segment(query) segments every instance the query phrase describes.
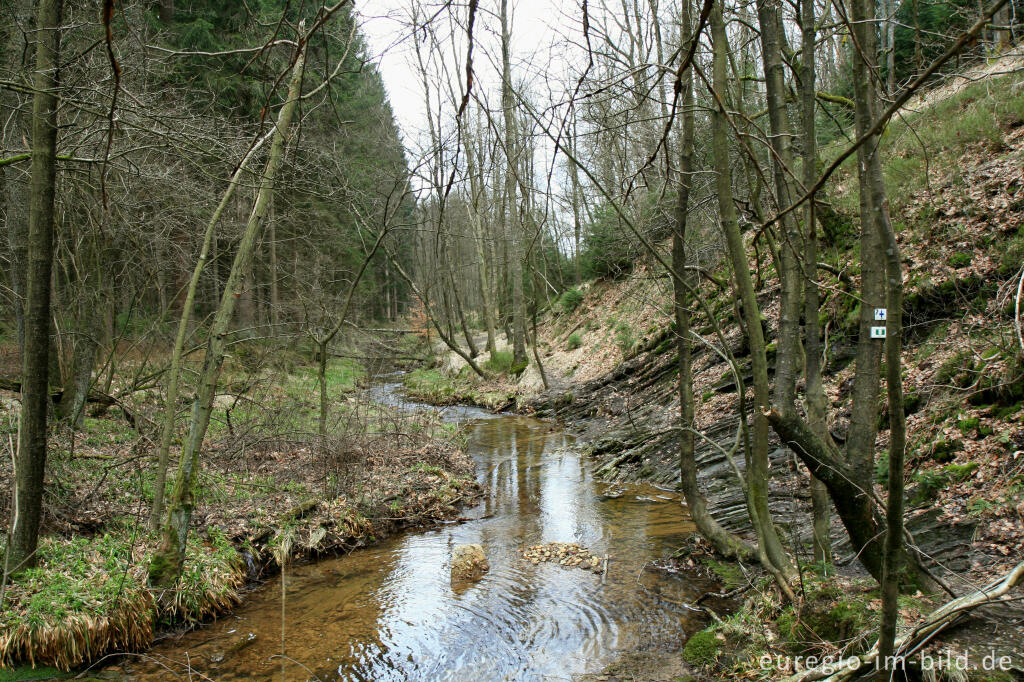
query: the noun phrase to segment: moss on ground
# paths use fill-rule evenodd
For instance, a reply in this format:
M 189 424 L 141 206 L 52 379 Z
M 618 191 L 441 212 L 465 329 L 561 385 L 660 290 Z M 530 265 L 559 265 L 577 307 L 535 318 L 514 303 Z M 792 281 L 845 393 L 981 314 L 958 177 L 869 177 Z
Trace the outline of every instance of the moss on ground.
M 719 579 L 722 583 L 724 590 L 728 591 L 746 585 L 747 581 L 742 571 L 737 564 L 730 562 L 717 560 L 709 558 L 703 561 L 707 566 Z
M 682 652 L 683 659 L 696 666 L 704 667 L 713 664 L 717 659 L 722 643 L 714 629 L 709 628 L 698 632 L 688 638 Z

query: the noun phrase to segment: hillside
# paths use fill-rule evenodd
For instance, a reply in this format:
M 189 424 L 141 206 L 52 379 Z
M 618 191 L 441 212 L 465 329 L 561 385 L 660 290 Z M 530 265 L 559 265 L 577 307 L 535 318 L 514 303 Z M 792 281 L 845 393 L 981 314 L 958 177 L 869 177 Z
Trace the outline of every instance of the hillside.
M 906 272 L 904 379 L 907 437 L 908 527 L 934 562 L 930 568 L 958 585 L 979 584 L 1006 572 L 1024 556 L 1024 378 L 1019 332 L 1020 283 L 1024 244 L 1024 80 L 1020 74 L 992 78 L 934 99 L 889 128 L 890 146 L 885 158 L 894 222 Z M 679 476 L 677 356 L 672 338 L 671 280 L 652 263 L 641 263 L 623 278 L 588 282 L 552 304 L 538 329 L 541 354 L 550 388 L 545 391 L 532 364 L 518 382 L 480 382 L 451 354 L 443 364 L 449 368 L 419 387 L 421 396 L 444 391 L 450 400 L 473 399 L 497 407 L 512 399 L 525 412 L 557 419 L 578 431 L 599 475 L 610 481 L 644 480 L 675 487 Z M 845 166 L 827 194 L 828 265 L 821 319 L 826 349 L 825 390 L 836 416 L 828 425 L 834 440 L 843 443 L 848 426 L 858 308 L 854 297 L 859 281 L 853 237 L 857 231 L 855 178 Z M 726 453 L 738 444 L 735 381 L 699 312 L 692 324 L 708 341 L 693 350 L 699 478 L 715 518 L 740 533 L 749 530 L 745 503 Z M 787 541 L 807 548 L 811 539 L 805 468 L 775 439 L 772 452 L 771 509 Z M 736 322 L 732 291 L 708 280 L 702 289 L 712 312 L 726 319 L 729 349 L 741 362 L 749 352 Z M 762 301 L 777 301 L 778 283 L 771 265 L 750 260 Z M 833 515 L 832 537 L 844 574 L 857 575 L 843 527 Z M 771 343 L 778 333 L 778 306 L 764 308 Z M 877 495 L 885 497 L 885 455 L 878 464 Z M 883 425 L 875 450 L 885 453 L 889 435 Z
M 134 0 L 12 0 L 0 4 L 0 482 L 0 678 L 99 675 L 104 678 L 509 680 L 616 679 L 955 682 L 1024 676 L 1024 44 L 1024 0 L 956 0 L 521 2 Z

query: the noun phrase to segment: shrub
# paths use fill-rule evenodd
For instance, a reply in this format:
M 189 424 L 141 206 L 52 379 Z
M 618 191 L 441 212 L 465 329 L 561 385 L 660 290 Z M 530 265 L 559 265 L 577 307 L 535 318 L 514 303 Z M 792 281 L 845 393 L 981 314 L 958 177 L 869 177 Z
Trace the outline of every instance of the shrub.
M 563 314 L 572 314 L 583 300 L 584 296 L 578 288 L 573 287 L 563 291 L 555 304 Z
M 967 266 L 971 263 L 972 257 L 970 253 L 964 252 L 958 252 L 951 255 L 948 260 L 948 264 L 955 269 L 959 269 Z
M 963 441 L 958 439 L 939 439 L 933 443 L 930 454 L 933 460 L 940 463 L 944 463 L 950 461 L 955 453 L 964 449 Z
M 582 339 L 578 333 L 574 333 L 569 336 L 567 343 L 567 350 L 574 350 L 580 348 L 582 344 Z
M 911 504 L 918 504 L 935 498 L 938 492 L 955 483 L 959 483 L 967 479 L 978 467 L 976 461 L 961 465 L 950 464 L 937 471 L 927 471 L 916 474 L 913 479 L 918 484 L 910 500 Z

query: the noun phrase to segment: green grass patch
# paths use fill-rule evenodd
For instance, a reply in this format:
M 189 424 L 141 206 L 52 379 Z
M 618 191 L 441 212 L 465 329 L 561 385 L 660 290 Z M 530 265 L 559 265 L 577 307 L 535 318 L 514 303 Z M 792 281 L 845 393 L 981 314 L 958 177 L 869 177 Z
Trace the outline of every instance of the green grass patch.
M 624 356 L 629 356 L 636 343 L 636 335 L 631 325 L 624 321 L 615 323 L 615 342 Z
M 37 566 L 22 572 L 8 587 L 5 607 L 0 614 L 0 665 L 9 667 L 26 661 L 68 670 L 112 650 L 141 649 L 150 645 L 157 618 L 198 622 L 223 611 L 238 602 L 237 591 L 245 580 L 245 570 L 238 553 L 221 533 L 213 529 L 202 538 L 190 538 L 181 584 L 166 604 L 158 605 L 146 585 L 149 553 L 144 536 L 136 534 L 127 526 L 114 524 L 108 532 L 89 538 L 45 537 L 40 541 Z
M 483 364 L 485 370 L 497 373 L 507 374 L 510 370 L 513 364 L 513 353 L 510 351 L 505 351 L 495 350 L 490 356 L 487 361 Z
M 1024 89 L 1018 86 L 1024 79 L 1020 73 L 1002 77 L 982 80 L 939 102 L 927 106 L 917 113 L 909 113 L 891 123 L 885 133 L 884 169 L 888 186 L 902 188 L 897 196 L 907 197 L 925 186 L 926 158 L 933 172 L 951 168 L 967 147 L 983 143 L 994 151 L 1002 146 L 1003 129 L 1024 122 Z M 930 160 L 921 150 L 929 150 Z

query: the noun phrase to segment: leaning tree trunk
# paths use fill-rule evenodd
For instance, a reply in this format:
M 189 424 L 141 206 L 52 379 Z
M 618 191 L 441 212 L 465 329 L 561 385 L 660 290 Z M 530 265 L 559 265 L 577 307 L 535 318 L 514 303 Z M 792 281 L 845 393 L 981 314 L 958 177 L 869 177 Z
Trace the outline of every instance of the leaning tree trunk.
M 441 324 L 430 311 L 430 307 L 425 296 L 413 279 L 402 266 L 396 255 L 384 247 L 387 257 L 399 275 L 406 283 L 415 297 L 423 303 L 424 312 L 430 325 L 434 327 L 442 341 L 449 349 L 463 359 L 467 364 L 479 377 L 487 380 L 488 376 L 474 359 L 466 351 L 462 349 L 453 335 L 446 334 Z M 428 326 L 427 348 L 431 348 L 429 337 L 429 328 Z
M 33 79 L 35 92 L 33 105 L 31 178 L 28 231 L 24 345 L 22 356 L 22 409 L 15 477 L 15 504 L 7 566 L 11 574 L 34 565 L 42 508 L 47 442 L 47 421 L 49 372 L 51 287 L 55 206 L 58 86 L 62 0 L 40 0 L 36 25 L 36 67 Z
M 737 220 L 732 191 L 725 105 L 726 81 L 727 38 L 721 7 L 717 3 L 711 10 L 711 21 L 713 50 L 713 85 L 718 103 L 712 114 L 712 152 L 716 168 L 716 184 L 721 222 L 732 266 L 737 296 L 740 300 L 751 356 L 755 401 L 753 437 L 750 447 L 747 499 L 752 524 L 757 533 L 762 564 L 774 574 L 781 588 L 787 590 L 792 567 L 779 539 L 768 509 L 768 423 L 765 416 L 770 400 L 765 345 L 756 295 L 747 262 L 746 251 Z
M 268 134 L 255 143 L 243 159 L 229 180 L 228 186 L 207 225 L 197 261 L 188 284 L 172 352 L 157 461 L 155 474 L 154 497 L 150 515 L 150 525 L 153 531 L 159 531 L 163 516 L 164 492 L 169 461 L 169 451 L 176 419 L 181 367 L 190 321 L 201 276 L 209 259 L 216 226 L 235 193 L 242 175 L 246 170 L 249 162 L 270 136 Z
M 300 40 L 286 100 L 279 114 L 266 167 L 262 176 L 255 204 L 240 242 L 219 306 L 212 323 L 197 393 L 194 399 L 189 432 L 183 447 L 161 542 L 150 563 L 149 578 L 151 585 L 168 589 L 177 582 L 183 566 L 188 532 L 194 505 L 194 490 L 202 445 L 209 423 L 218 380 L 225 352 L 226 342 L 236 301 L 241 292 L 242 275 L 249 271 L 256 241 L 265 218 L 276 175 L 289 135 L 290 126 L 299 100 L 303 72 L 305 39 L 305 35 Z
M 697 483 L 697 468 L 695 456 L 695 402 L 693 393 L 692 354 L 690 335 L 690 291 L 692 278 L 688 274 L 686 241 L 693 166 L 694 132 L 694 104 L 692 68 L 688 67 L 684 76 L 682 96 L 682 122 L 683 126 L 679 167 L 680 184 L 672 246 L 673 285 L 678 355 L 680 422 L 680 482 L 689 513 L 701 535 L 723 556 L 748 559 L 755 554 L 754 548 L 722 527 L 711 515 L 707 508 L 706 500 Z M 682 30 L 688 33 L 692 30 L 692 0 L 683 0 L 682 15 Z M 682 51 L 687 55 L 694 36 L 690 36 Z M 691 282 L 684 281 L 689 276 Z

